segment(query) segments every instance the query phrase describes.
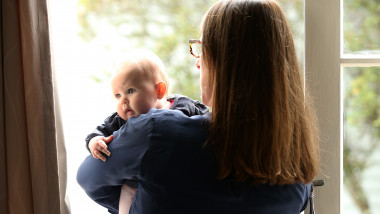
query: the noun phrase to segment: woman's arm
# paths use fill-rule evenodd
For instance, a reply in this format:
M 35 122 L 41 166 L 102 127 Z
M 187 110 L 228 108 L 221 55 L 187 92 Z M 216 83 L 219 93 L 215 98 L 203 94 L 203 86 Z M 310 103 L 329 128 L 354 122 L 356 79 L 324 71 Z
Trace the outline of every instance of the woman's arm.
M 139 179 L 141 168 L 141 163 L 144 156 L 149 147 L 149 140 L 152 133 L 152 129 L 154 122 L 153 115 L 149 113 L 136 118 L 132 118 L 128 120 L 128 122 L 117 131 L 113 133 L 114 137 L 113 141 L 109 144 L 108 148 L 111 153 L 111 155 L 106 162 L 88 156 L 83 162 L 79 168 L 77 174 L 77 181 L 91 199 L 112 211 L 117 210 L 119 201 L 121 185 L 123 184 L 125 179 Z

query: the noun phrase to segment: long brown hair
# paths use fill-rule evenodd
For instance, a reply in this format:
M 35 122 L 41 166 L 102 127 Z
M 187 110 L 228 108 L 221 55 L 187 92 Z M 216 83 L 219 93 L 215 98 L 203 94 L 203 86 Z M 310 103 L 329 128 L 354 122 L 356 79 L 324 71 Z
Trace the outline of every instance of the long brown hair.
M 319 142 L 315 115 L 308 96 L 303 87 L 302 72 L 296 54 L 291 30 L 283 12 L 278 4 L 272 0 L 255 1 L 251 0 L 225 0 L 218 2 L 209 9 L 202 22 L 202 59 L 209 71 L 210 80 L 213 86 L 212 101 L 212 119 L 211 123 L 209 141 L 213 146 L 219 162 L 219 178 L 225 178 L 231 176 L 239 182 L 279 184 L 290 184 L 298 182 L 307 183 L 312 181 L 319 169 Z

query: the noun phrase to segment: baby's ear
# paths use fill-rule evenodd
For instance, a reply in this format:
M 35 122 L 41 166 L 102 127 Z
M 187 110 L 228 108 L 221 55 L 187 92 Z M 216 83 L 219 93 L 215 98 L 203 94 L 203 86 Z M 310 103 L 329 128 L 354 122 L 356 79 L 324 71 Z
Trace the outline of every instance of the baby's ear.
M 165 83 L 161 81 L 162 82 L 157 83 L 156 85 L 157 93 L 157 97 L 158 99 L 162 99 L 165 96 L 167 88 Z

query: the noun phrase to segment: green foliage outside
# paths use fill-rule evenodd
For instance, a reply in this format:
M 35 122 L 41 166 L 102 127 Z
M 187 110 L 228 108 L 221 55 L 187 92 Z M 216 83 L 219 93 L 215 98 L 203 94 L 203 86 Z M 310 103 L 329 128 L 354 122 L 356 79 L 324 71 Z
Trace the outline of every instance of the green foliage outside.
M 131 48 L 147 48 L 156 53 L 165 63 L 171 82 L 170 94 L 177 93 L 186 95 L 194 99 L 200 100 L 199 74 L 194 65 L 195 59 L 189 54 L 188 39 L 199 38 L 199 25 L 203 15 L 206 11 L 216 0 L 199 0 L 195 1 L 183 0 L 146 0 L 132 1 L 110 0 L 78 0 L 78 17 L 80 25 L 80 37 L 86 42 L 90 42 L 95 39 L 102 30 L 102 23 L 112 26 L 119 35 L 124 38 L 123 42 L 128 43 Z M 344 118 L 344 182 L 355 203 L 362 213 L 371 213 L 367 195 L 363 189 L 361 181 L 364 171 L 373 164 L 368 162 L 369 158 L 379 145 L 380 133 L 380 68 L 345 68 L 344 73 L 345 93 L 344 104 L 345 111 Z M 380 50 L 380 0 L 344 0 L 344 45 L 347 52 Z M 299 58 L 303 59 L 304 48 L 303 5 L 303 0 L 280 0 L 290 22 L 295 38 Z M 108 70 L 103 74 L 91 77 L 97 82 L 106 81 L 110 76 Z M 113 49 L 105 44 L 105 49 Z M 357 143 L 362 141 L 366 139 L 366 143 Z
M 207 10 L 216 0 L 199 0 L 195 1 L 181 0 L 147 0 L 131 1 L 109 0 L 78 0 L 78 19 L 80 26 L 79 36 L 86 42 L 91 42 L 104 30 L 101 26 L 105 23 L 113 27 L 118 34 L 125 38 L 124 43 L 129 43 L 131 48 L 146 48 L 151 50 L 157 54 L 165 63 L 171 82 L 169 93 L 183 94 L 198 100 L 200 99 L 199 76 L 199 71 L 194 67 L 195 59 L 189 53 L 188 40 L 194 38 L 200 38 L 199 26 L 203 16 Z M 299 0 L 286 1 L 282 0 L 283 5 L 286 11 L 289 11 L 289 18 L 294 33 L 300 59 L 302 59 L 304 54 L 303 43 L 303 36 L 304 32 L 303 23 L 303 12 L 301 12 L 303 7 L 303 2 Z M 112 71 L 107 70 L 101 74 L 90 76 L 95 82 L 107 81 Z M 105 41 L 104 49 L 111 49 L 114 47 L 108 47 Z
M 344 146 L 343 150 L 344 182 L 345 186 L 361 213 L 366 214 L 379 212 L 371 209 L 368 196 L 363 187 L 364 172 L 369 168 L 379 163 L 370 162 L 371 158 L 380 145 L 380 67 L 370 67 L 358 68 L 344 68 L 344 84 L 346 85 L 344 91 Z M 379 54 L 380 46 L 380 11 L 380 0 L 344 0 L 344 52 L 353 54 L 358 53 L 375 53 Z
M 185 0 L 141 0 L 137 1 L 95 0 L 79 0 L 78 5 L 78 17 L 80 25 L 80 36 L 84 41 L 89 42 L 97 37 L 101 30 L 100 23 L 107 23 L 113 27 L 118 34 L 125 38 L 122 42 L 129 43 L 131 48 L 144 48 L 149 49 L 157 54 L 165 63 L 170 80 L 170 94 L 183 94 L 198 100 L 200 99 L 199 76 L 199 71 L 194 67 L 195 59 L 189 53 L 188 39 L 199 38 L 199 25 L 203 15 L 216 0 L 191 1 Z M 93 80 L 105 79 L 106 74 L 101 77 L 92 76 Z

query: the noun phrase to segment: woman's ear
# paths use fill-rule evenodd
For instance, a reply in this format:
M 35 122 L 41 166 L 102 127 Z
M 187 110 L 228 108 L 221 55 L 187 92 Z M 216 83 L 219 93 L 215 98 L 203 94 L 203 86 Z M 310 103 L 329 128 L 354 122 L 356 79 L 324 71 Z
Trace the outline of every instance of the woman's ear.
M 160 82 L 156 84 L 157 96 L 158 99 L 162 99 L 165 96 L 167 88 L 166 83 L 161 81 L 162 82 Z

